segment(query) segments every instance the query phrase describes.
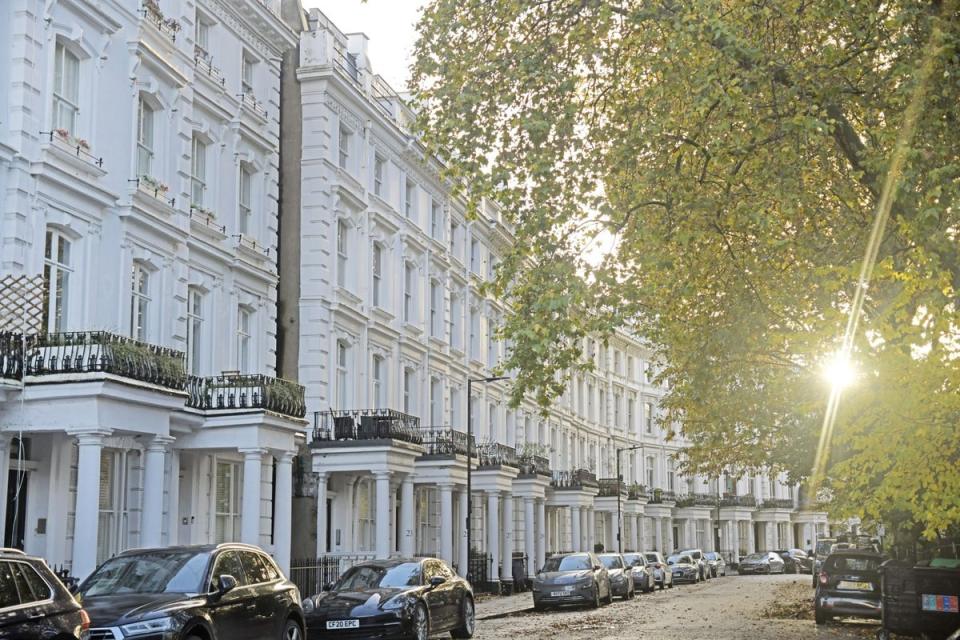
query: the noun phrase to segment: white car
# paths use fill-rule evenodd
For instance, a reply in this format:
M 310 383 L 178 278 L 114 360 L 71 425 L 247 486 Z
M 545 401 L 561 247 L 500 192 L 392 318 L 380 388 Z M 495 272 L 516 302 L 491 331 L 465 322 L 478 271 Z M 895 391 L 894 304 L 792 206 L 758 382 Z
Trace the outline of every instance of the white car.
M 646 559 L 648 566 L 652 565 L 656 584 L 661 590 L 665 588 L 674 588 L 673 575 L 666 561 L 659 552 L 651 551 L 647 551 L 642 553 Z

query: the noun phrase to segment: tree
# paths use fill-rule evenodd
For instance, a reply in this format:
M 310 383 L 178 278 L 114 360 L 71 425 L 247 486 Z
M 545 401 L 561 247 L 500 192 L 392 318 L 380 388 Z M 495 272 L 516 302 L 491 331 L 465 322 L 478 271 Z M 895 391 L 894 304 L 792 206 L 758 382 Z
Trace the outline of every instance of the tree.
M 895 439 L 904 449 L 901 460 L 921 451 L 906 422 L 895 423 L 893 410 L 914 407 L 932 429 L 957 430 L 956 404 L 943 400 L 957 392 L 957 294 L 960 277 L 957 197 L 960 190 L 960 21 L 956 1 L 716 0 L 432 0 L 422 14 L 414 70 L 424 142 L 447 161 L 447 173 L 463 190 L 473 213 L 484 197 L 499 200 L 515 229 L 516 245 L 499 265 L 494 290 L 512 305 L 501 335 L 515 345 L 504 368 L 518 370 L 512 400 L 534 394 L 544 406 L 559 393 L 568 372 L 583 366 L 582 337 L 627 329 L 650 339 L 668 387 L 666 424 L 677 422 L 693 444 L 686 465 L 699 473 L 770 466 L 803 478 L 813 464 L 827 392 L 819 376 L 820 362 L 839 345 L 856 289 L 857 274 L 908 104 L 919 96 L 924 102 L 903 151 L 905 160 L 853 344 L 863 374 L 842 405 L 833 452 L 836 499 L 867 495 L 854 470 L 880 462 Z M 868 476 L 878 495 L 888 496 L 931 532 L 960 517 L 943 489 L 957 480 L 959 446 L 955 437 L 929 455 L 941 455 L 948 483 L 928 486 L 927 498 L 910 501 L 910 487 L 881 474 Z M 931 385 L 893 385 L 895 364 Z M 880 402 L 874 411 L 850 412 L 872 401 Z

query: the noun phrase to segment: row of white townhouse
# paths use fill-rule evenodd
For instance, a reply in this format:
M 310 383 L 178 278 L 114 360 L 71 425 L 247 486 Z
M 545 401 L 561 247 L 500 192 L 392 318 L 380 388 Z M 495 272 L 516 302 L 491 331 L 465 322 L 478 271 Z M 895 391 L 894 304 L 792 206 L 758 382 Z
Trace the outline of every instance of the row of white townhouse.
M 525 554 L 531 572 L 549 551 L 617 545 L 617 503 L 621 504 L 624 548 L 717 547 L 732 559 L 754 550 L 809 545 L 826 524 L 825 513 L 801 509 L 797 491 L 778 477 L 687 478 L 677 471 L 683 440 L 669 440 L 655 417 L 664 389 L 655 384 L 648 346 L 630 335 L 583 345 L 596 371 L 577 375 L 545 419 L 534 406 L 507 407 L 507 381 L 476 382 L 468 402 L 468 380 L 489 378 L 508 347 L 494 337 L 506 307 L 480 290 L 513 239 L 494 202 L 472 221 L 408 129 L 413 113 L 371 68 L 365 35 L 344 35 L 319 11 L 304 12 L 298 0 L 12 0 L 0 6 L 0 48 L 13 54 L 0 69 L 0 491 L 6 545 L 24 548 L 83 577 L 104 559 L 128 547 L 243 541 L 262 545 L 287 569 L 292 557 L 343 556 L 353 559 L 398 553 L 442 556 L 466 572 L 466 504 L 472 499 L 473 572 L 492 583 L 512 578 L 512 554 Z M 477 436 L 472 498 L 466 493 L 467 415 Z M 624 481 L 615 481 L 618 457 Z

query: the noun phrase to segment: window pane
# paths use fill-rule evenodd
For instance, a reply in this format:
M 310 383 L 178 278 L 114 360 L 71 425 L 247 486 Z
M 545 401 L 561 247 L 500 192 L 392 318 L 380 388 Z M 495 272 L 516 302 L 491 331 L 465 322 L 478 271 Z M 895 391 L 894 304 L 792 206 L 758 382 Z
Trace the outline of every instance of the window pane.
M 11 571 L 9 562 L 0 562 L 0 608 L 3 608 L 20 605 L 20 601 Z

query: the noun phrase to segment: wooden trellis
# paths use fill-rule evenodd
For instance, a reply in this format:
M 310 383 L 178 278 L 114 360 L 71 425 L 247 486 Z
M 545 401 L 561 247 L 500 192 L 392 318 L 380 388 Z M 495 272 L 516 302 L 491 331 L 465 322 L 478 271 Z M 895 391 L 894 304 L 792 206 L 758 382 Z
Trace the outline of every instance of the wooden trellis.
M 0 332 L 10 332 L 28 334 L 37 334 L 41 332 L 44 325 L 44 307 L 45 285 L 43 276 L 8 275 L 0 279 Z

